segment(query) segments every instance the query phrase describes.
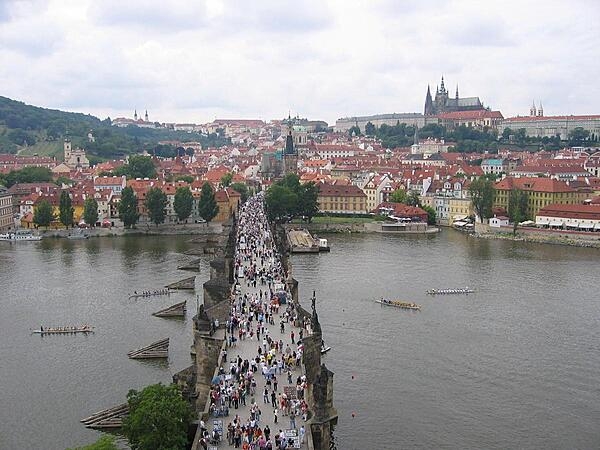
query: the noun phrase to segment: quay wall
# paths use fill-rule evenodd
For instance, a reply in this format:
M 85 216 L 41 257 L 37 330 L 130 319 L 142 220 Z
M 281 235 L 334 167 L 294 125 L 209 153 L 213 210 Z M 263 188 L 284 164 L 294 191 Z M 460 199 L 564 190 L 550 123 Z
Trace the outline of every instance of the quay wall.
M 596 248 L 600 248 L 600 233 L 596 232 L 582 232 L 566 230 L 552 230 L 529 227 L 517 227 L 516 239 L 513 236 L 513 226 L 491 227 L 486 224 L 476 224 L 476 236 L 481 238 L 498 239 L 517 240 L 536 243 L 541 243 Z
M 381 222 L 371 222 L 363 223 L 347 222 L 345 223 L 318 223 L 302 224 L 302 227 L 306 228 L 312 233 L 375 233 L 398 234 L 426 234 L 439 232 L 439 228 L 429 226 L 425 229 L 421 226 L 414 229 L 415 230 L 409 228 L 404 231 L 382 231 Z M 298 224 L 286 224 L 284 228 L 289 229 L 298 227 Z

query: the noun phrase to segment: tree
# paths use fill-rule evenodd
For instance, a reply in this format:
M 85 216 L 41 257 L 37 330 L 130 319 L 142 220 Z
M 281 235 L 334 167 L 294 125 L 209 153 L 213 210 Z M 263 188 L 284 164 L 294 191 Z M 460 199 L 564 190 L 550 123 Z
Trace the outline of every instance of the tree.
M 516 236 L 516 232 L 518 224 L 523 221 L 527 219 L 528 199 L 528 194 L 520 189 L 512 189 L 509 194 L 508 205 L 508 212 L 509 218 L 513 224 L 513 236 Z
M 139 218 L 139 215 L 137 211 L 137 197 L 131 187 L 127 187 L 122 190 L 121 196 L 121 200 L 118 207 L 119 215 L 124 224 L 125 228 L 130 228 L 136 224 Z
M 569 141 L 571 145 L 583 145 L 584 141 L 588 139 L 590 135 L 590 132 L 581 127 L 577 127 L 569 131 L 568 135 Z
M 98 439 L 95 443 L 90 444 L 83 447 L 78 447 L 74 449 L 66 449 L 69 450 L 119 450 L 115 443 L 115 439 L 113 436 L 105 435 Z
M 228 187 L 231 183 L 233 178 L 233 174 L 230 172 L 227 173 L 221 177 L 221 185 L 224 187 Z
M 244 203 L 248 199 L 249 195 L 249 190 L 247 185 L 243 183 L 238 182 L 230 184 L 230 187 L 239 193 L 240 193 L 241 197 L 241 202 Z
M 54 219 L 54 215 L 52 205 L 46 200 L 41 200 L 38 204 L 34 209 L 34 214 L 33 221 L 37 226 L 41 226 L 48 227 Z
M 114 170 L 114 174 L 118 176 L 125 175 L 129 178 L 135 179 L 136 178 L 155 178 L 157 174 L 152 158 L 148 156 L 136 155 L 131 155 L 128 160 L 128 164 L 122 166 Z
M 188 218 L 191 214 L 193 206 L 193 196 L 191 191 L 189 187 L 181 187 L 176 190 L 174 198 L 174 208 L 176 215 L 177 213 L 178 220 L 182 221 Z
M 374 136 L 376 133 L 376 128 L 374 124 L 369 121 L 365 126 L 365 134 L 368 136 Z
M 156 226 L 161 223 L 164 223 L 166 215 L 166 208 L 168 204 L 168 199 L 165 193 L 158 187 L 155 187 L 148 190 L 146 194 L 145 202 L 145 206 L 148 211 L 148 215 L 151 222 L 155 223 Z
M 95 225 L 98 220 L 98 204 L 94 197 L 89 197 L 85 199 L 84 205 L 83 218 L 86 224 L 91 226 L 95 226 Z
M 219 208 L 216 202 L 215 194 L 211 185 L 207 181 L 202 185 L 201 194 L 198 207 L 200 216 L 208 223 L 218 214 Z
M 185 449 L 187 442 L 188 427 L 192 418 L 192 412 L 188 403 L 183 399 L 177 386 L 173 384 L 166 386 L 160 383 L 148 386 L 141 391 L 130 390 L 127 396 L 129 409 L 129 415 L 123 419 L 123 426 L 122 430 L 133 450 Z
M 194 180 L 194 177 L 190 175 L 180 175 L 175 178 L 175 181 L 184 181 L 191 184 Z
M 420 197 L 418 191 L 414 190 L 411 190 L 407 196 L 406 200 L 406 204 L 410 206 L 422 207 L 421 206 L 421 202 Z
M 474 210 L 479 217 L 482 224 L 484 219 L 489 219 L 492 215 L 492 207 L 495 196 L 495 189 L 492 181 L 481 177 L 472 182 L 469 188 L 469 192 Z
M 427 221 L 428 225 L 435 225 L 437 222 L 437 217 L 436 212 L 434 208 L 428 205 L 424 205 L 423 207 L 422 205 L 422 209 L 426 211 L 428 215 Z
M 73 226 L 73 218 L 74 210 L 70 196 L 68 190 L 63 190 L 60 195 L 59 212 L 59 218 L 61 223 L 66 227 Z
M 348 129 L 348 135 L 351 136 L 358 136 L 362 135 L 362 134 L 359 127 L 355 125 Z
M 407 200 L 407 197 L 406 190 L 400 188 L 396 190 L 390 195 L 390 201 L 396 203 L 401 203 L 406 204 Z
M 268 218 L 280 223 L 285 221 L 288 216 L 293 216 L 297 210 L 298 196 L 289 187 L 278 184 L 273 184 L 268 190 L 265 196 Z
M 319 209 L 318 201 L 319 187 L 313 182 L 308 182 L 301 186 L 298 200 L 299 204 L 297 209 L 299 214 L 303 216 L 309 224 L 311 222 L 313 217 L 318 213 Z

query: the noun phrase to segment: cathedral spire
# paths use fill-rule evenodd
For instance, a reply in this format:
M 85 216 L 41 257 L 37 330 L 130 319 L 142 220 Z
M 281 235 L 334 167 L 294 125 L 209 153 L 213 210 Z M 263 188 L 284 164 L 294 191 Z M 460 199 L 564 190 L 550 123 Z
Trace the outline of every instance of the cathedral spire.
M 442 74 L 441 81 L 440 91 L 443 93 L 445 92 L 445 89 L 444 78 Z
M 146 108 L 145 113 L 145 120 L 146 122 L 150 121 L 148 119 L 148 113 Z
M 535 102 L 533 99 L 532 104 L 532 105 L 530 109 L 530 115 L 531 117 L 535 117 L 537 114 Z
M 459 92 L 458 85 L 457 83 L 456 89 L 456 93 L 455 97 L 458 101 L 459 97 Z
M 429 84 L 428 86 L 426 96 L 424 111 L 424 115 L 432 115 L 433 113 L 433 103 Z
M 138 118 L 137 114 L 137 110 L 135 108 L 134 113 L 134 120 L 137 120 Z

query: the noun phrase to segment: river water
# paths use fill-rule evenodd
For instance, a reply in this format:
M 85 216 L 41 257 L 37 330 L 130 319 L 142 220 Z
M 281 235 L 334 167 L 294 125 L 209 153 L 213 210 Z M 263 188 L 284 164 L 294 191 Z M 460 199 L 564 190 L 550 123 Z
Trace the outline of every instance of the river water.
M 308 307 L 313 288 L 317 291 L 317 306 L 327 345 L 333 348 L 324 359 L 334 373 L 335 402 L 341 419 L 335 431 L 339 449 L 600 449 L 600 298 L 597 279 L 600 257 L 599 250 L 473 239 L 449 229 L 436 236 L 330 235 L 331 254 L 292 256 L 293 274 L 299 280 L 301 301 Z M 182 254 L 189 246 L 185 237 L 121 237 L 73 241 L 48 239 L 37 243 L 0 244 L 0 449 L 61 448 L 91 443 L 101 434 L 84 428 L 78 420 L 99 410 L 123 402 L 129 389 L 171 380 L 172 374 L 190 365 L 191 314 L 184 320 L 155 318 L 150 313 L 186 299 L 190 313 L 195 311 L 195 294 L 182 292 L 166 297 L 128 300 L 133 290 L 154 289 L 190 275 L 176 267 L 194 258 Z M 168 362 L 129 361 L 127 352 L 164 337 L 171 337 Z M 89 336 L 31 336 L 29 330 L 44 325 L 78 324 L 86 322 L 96 326 L 96 333 Z M 383 296 L 422 304 L 420 313 L 383 307 L 373 302 Z M 478 290 L 467 296 L 426 296 L 425 289 L 468 286 Z M 202 259 L 197 287 L 208 278 L 208 257 Z

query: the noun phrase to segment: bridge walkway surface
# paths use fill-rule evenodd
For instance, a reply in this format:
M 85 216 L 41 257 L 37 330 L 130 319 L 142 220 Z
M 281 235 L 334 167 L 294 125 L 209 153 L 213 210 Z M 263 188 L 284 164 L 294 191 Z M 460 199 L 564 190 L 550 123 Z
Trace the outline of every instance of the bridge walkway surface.
M 302 349 L 300 338 L 310 333 L 310 325 L 307 320 L 299 327 L 295 326 L 296 313 L 290 293 L 285 291 L 285 274 L 270 231 L 261 196 L 250 199 L 241 209 L 236 240 L 235 264 L 236 282 L 230 317 L 226 324 L 227 356 L 219 370 L 220 375 L 213 380 L 210 417 L 204 424 L 207 449 L 253 448 L 257 450 L 272 448 L 277 450 L 276 436 L 286 435 L 289 443 L 288 448 L 306 448 L 305 422 L 307 406 L 304 400 L 306 381 L 301 361 Z M 220 442 L 214 443 L 214 430 L 222 432 Z M 246 447 L 243 442 L 255 443 Z M 204 448 L 201 442 L 198 448 Z

